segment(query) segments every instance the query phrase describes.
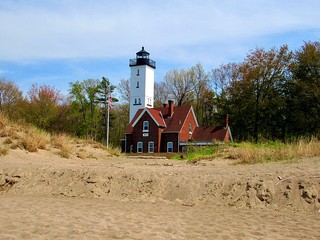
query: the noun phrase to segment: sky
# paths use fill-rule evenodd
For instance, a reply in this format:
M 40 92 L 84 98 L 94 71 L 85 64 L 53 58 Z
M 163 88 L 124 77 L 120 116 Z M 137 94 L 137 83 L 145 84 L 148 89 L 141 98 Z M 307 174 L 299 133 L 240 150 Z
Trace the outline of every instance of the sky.
M 15 82 L 25 94 L 33 83 L 51 85 L 67 95 L 69 88 L 69 83 L 89 79 L 101 79 L 104 75 L 116 86 L 121 79 L 129 79 L 130 75 L 129 61 L 143 46 L 150 54 L 150 58 L 156 61 L 155 82 L 161 82 L 168 70 L 188 68 L 200 62 L 207 71 L 228 63 L 242 61 L 250 50 L 260 47 L 268 49 L 286 44 L 293 50 L 297 50 L 307 41 L 320 41 L 320 0 L 314 0 L 179 0 L 24 0 L 0 0 L 0 77 Z

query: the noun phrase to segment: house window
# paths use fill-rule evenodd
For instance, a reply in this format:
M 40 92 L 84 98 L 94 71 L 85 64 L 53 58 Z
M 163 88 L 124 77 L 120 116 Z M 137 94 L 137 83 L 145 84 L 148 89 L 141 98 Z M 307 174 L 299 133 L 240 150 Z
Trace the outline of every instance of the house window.
M 173 151 L 173 142 L 168 142 L 167 145 L 167 151 L 168 153 L 172 153 Z
M 149 122 L 148 121 L 144 121 L 143 124 L 143 132 L 148 132 L 149 130 Z
M 136 88 L 139 88 L 139 81 L 137 81 L 137 84 Z
M 138 142 L 137 145 L 137 153 L 142 153 L 143 151 L 143 143 L 142 142 Z
M 151 140 L 148 144 L 148 152 L 150 153 L 154 153 L 154 142 L 152 141 Z
M 133 145 L 130 145 L 130 153 L 134 152 L 133 151 Z

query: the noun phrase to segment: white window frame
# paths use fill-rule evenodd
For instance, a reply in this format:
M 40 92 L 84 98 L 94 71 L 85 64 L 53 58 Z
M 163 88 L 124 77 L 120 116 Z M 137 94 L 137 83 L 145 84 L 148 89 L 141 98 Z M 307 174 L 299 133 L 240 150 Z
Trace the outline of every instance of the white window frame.
M 155 142 L 152 141 L 148 142 L 148 153 L 154 153 L 154 143 Z
M 167 142 L 167 153 L 173 153 L 173 142 Z M 171 145 L 171 147 L 168 146 Z M 171 149 L 171 151 L 168 150 Z
M 134 152 L 133 151 L 133 145 L 130 145 L 130 153 Z
M 143 132 L 149 132 L 149 121 L 143 121 Z
M 143 151 L 143 142 L 137 142 L 137 153 L 142 153 Z M 141 151 L 138 150 L 141 148 Z M 138 146 L 141 145 L 141 147 Z

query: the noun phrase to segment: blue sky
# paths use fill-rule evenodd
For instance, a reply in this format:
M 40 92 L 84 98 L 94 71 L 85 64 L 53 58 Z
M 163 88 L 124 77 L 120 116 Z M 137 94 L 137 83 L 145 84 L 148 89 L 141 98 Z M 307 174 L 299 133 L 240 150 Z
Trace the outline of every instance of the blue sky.
M 80 81 L 90 78 L 100 79 L 104 76 L 109 78 L 113 84 L 117 85 L 121 79 L 128 79 L 130 75 L 129 61 L 143 45 L 150 54 L 150 58 L 157 62 L 155 81 L 162 81 L 165 73 L 172 69 L 188 68 L 200 62 L 208 71 L 224 63 L 238 62 L 244 59 L 248 51 L 257 47 L 269 48 L 288 44 L 290 49 L 298 49 L 306 41 L 320 41 L 320 0 L 211 0 L 194 1 L 186 0 L 90 0 L 0 0 L 0 76 L 13 81 L 25 92 L 29 89 L 32 83 L 47 84 L 55 87 L 64 93 L 68 91 L 70 82 Z

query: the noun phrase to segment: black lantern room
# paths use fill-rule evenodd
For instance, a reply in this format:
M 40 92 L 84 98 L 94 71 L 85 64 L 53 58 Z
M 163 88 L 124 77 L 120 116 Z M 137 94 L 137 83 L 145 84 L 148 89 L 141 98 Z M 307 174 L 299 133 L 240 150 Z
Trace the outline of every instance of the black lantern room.
M 154 60 L 149 59 L 149 55 L 151 55 L 146 51 L 145 50 L 143 46 L 142 49 L 138 52 L 136 54 L 136 58 L 134 59 L 130 59 L 129 65 L 130 67 L 135 66 L 143 65 L 147 65 L 155 69 L 156 68 L 156 64 Z

